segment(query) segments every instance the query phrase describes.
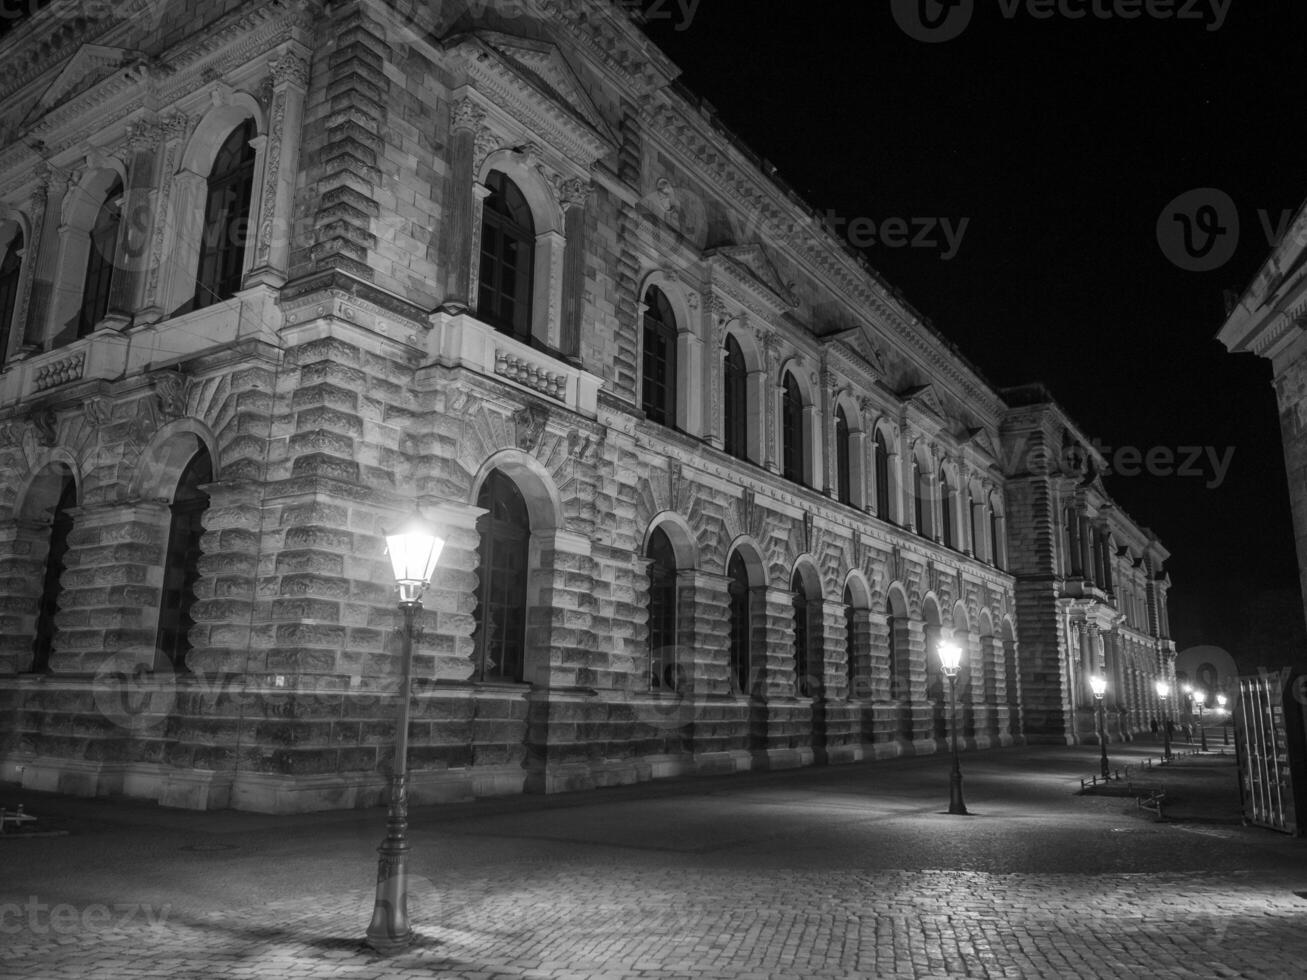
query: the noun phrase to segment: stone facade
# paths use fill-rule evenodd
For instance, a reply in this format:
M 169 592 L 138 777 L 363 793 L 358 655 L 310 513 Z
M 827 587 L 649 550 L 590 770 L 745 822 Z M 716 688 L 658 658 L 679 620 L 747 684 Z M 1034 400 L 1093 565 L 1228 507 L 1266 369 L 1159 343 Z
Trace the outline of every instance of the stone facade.
M 1251 353 L 1271 361 L 1278 404 L 1304 610 L 1307 611 L 1307 341 L 1303 329 L 1307 324 L 1307 270 L 1302 259 L 1307 251 L 1307 207 L 1305 205 L 1232 310 L 1217 338 L 1232 353 Z
M 447 538 L 416 639 L 409 761 L 417 800 L 577 789 L 685 773 L 832 763 L 943 749 L 949 721 L 937 645 L 951 639 L 965 651 L 956 712 L 967 749 L 1093 736 L 1085 677 L 1107 671 L 1113 735 L 1131 736 L 1157 712 L 1151 679 L 1171 674 L 1163 547 L 1113 506 L 1086 463 L 1089 444 L 1043 390 L 996 391 L 679 86 L 671 66 L 619 6 L 590 0 L 420 5 L 374 0 L 121 4 L 72 20 L 42 9 L 0 38 L 0 250 L 12 251 L 0 399 L 0 773 L 40 789 L 144 795 L 170 805 L 284 811 L 368 805 L 381 800 L 393 741 L 401 640 L 383 534 L 418 508 Z M 487 282 L 502 284 L 505 181 L 519 194 L 515 322 L 489 316 Z M 520 569 L 490 563 L 498 511 L 479 504 L 506 479 L 522 503 Z M 520 669 L 505 677 L 487 669 L 501 632 L 494 582 L 520 587 Z M 653 298 L 670 311 L 666 416 L 650 410 Z M 198 459 L 206 459 L 201 531 L 185 532 L 182 489 Z M 250 169 L 231 178 L 249 199 L 227 225 L 220 170 L 233 151 Z M 673 600 L 655 583 L 654 538 L 674 553 Z M 180 607 L 185 643 L 173 660 L 162 623 Z M 111 285 L 95 300 L 96 248 L 110 257 Z M 656 603 L 673 625 L 652 650 Z M 235 255 L 234 287 L 215 274 Z M 213 238 L 241 229 L 234 253 Z M 96 238 L 117 212 L 116 238 Z

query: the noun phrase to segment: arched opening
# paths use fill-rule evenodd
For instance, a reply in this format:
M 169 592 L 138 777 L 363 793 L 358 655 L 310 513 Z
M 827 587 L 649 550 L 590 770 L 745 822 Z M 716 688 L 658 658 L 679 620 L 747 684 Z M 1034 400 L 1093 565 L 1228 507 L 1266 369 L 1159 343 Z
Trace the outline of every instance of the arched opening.
M 155 670 L 169 664 L 176 673 L 186 670 L 185 659 L 191 648 L 189 633 L 194 623 L 191 613 L 196 598 L 195 587 L 199 577 L 199 560 L 202 554 L 203 516 L 209 505 L 209 498 L 203 487 L 213 481 L 212 459 L 203 445 L 186 466 L 178 482 L 170 509 L 170 525 L 163 574 Z
M 1001 570 L 1006 570 L 1006 555 L 1004 547 L 1004 536 L 1003 517 L 998 506 L 998 501 L 995 495 L 991 493 L 989 502 L 990 506 L 990 550 L 992 565 Z
M 927 521 L 927 494 L 926 477 L 920 463 L 914 454 L 912 462 L 912 488 L 915 529 L 919 535 L 926 536 L 928 532 Z
M 890 502 L 890 457 L 887 443 L 883 432 L 877 431 L 875 437 L 875 498 L 876 514 L 881 520 L 890 521 L 892 517 Z
M 676 425 L 677 383 L 677 325 L 675 315 L 665 293 L 655 285 L 646 291 L 643 331 L 642 366 L 642 406 L 647 419 L 661 425 L 672 426 Z
M 849 698 L 861 697 L 861 688 L 859 672 L 860 634 L 859 610 L 851 587 L 846 584 L 843 595 L 843 602 L 845 609 L 846 642 L 845 651 L 846 662 L 845 666 Z
M 728 582 L 730 625 L 729 647 L 731 678 L 735 693 L 749 693 L 751 659 L 751 595 L 748 571 L 742 556 L 736 551 L 728 565 Z
M 520 682 L 524 680 L 526 620 L 531 525 L 527 505 L 516 483 L 500 471 L 495 469 L 486 479 L 478 496 L 477 505 L 487 511 L 478 521 L 480 564 L 476 594 L 475 631 L 475 678 L 479 681 Z
M 50 661 L 56 629 L 55 622 L 62 596 L 62 580 L 74 520 L 71 512 L 77 505 L 77 488 L 71 472 L 63 469 L 57 476 L 57 494 L 51 514 L 47 554 L 37 612 L 33 645 L 32 673 L 45 673 L 50 671 Z
M 492 170 L 486 178 L 486 187 L 489 193 L 483 204 L 478 304 L 477 315 L 500 331 L 526 343 L 531 342 L 532 334 L 536 229 L 530 206 L 519 186 L 501 171 Z
M 820 623 L 820 609 L 813 610 L 814 603 L 819 602 L 819 596 L 809 589 L 802 570 L 796 569 L 792 576 L 791 585 L 793 616 L 793 648 L 795 679 L 795 694 L 800 697 L 821 697 L 825 678 L 821 670 L 820 642 L 814 642 L 813 630 L 814 620 Z
M 7 356 L 13 323 L 17 309 L 22 268 L 22 256 L 24 249 L 24 237 L 21 228 L 14 228 L 0 258 L 0 365 L 4 364 Z
M 246 245 L 250 236 L 250 216 L 256 153 L 251 143 L 256 134 L 254 119 L 247 119 L 230 133 L 218 151 L 206 183 L 205 208 L 193 298 L 180 312 L 201 309 L 233 297 L 242 285 Z
M 648 647 L 650 662 L 650 685 L 652 690 L 680 691 L 683 687 L 683 670 L 679 662 L 678 651 L 677 563 L 674 547 L 663 528 L 657 528 L 650 534 L 645 556 L 649 560 L 648 629 Z
M 77 321 L 76 338 L 88 336 L 108 312 L 112 282 L 117 263 L 117 255 L 123 198 L 123 185 L 120 179 L 115 179 L 101 203 L 90 231 L 90 242 L 82 288 L 82 299 Z
M 724 343 L 723 412 L 723 429 L 724 449 L 727 454 L 742 460 L 748 459 L 748 368 L 743 351 L 735 337 L 728 333 Z
M 782 475 L 793 482 L 804 483 L 805 441 L 803 427 L 803 399 L 798 383 L 791 372 L 787 372 L 783 382 L 781 431 L 782 441 Z
M 851 452 L 850 443 L 850 429 L 847 416 L 842 405 L 836 409 L 835 424 L 836 467 L 836 487 L 837 499 L 844 504 L 852 504 Z

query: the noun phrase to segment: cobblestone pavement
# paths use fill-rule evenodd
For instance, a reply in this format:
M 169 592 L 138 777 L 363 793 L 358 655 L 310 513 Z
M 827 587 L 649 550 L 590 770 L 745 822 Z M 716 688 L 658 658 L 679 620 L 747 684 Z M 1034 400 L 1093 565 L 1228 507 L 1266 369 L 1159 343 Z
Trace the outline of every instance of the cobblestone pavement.
M 1233 824 L 1226 813 L 1176 825 L 1153 824 L 1113 800 L 1076 797 L 1056 778 L 1046 790 L 1010 787 L 979 796 L 974 818 L 949 818 L 927 802 L 937 790 L 938 765 L 882 772 L 874 804 L 851 802 L 852 775 L 777 774 L 660 795 L 588 795 L 541 807 L 525 802 L 424 811 L 415 818 L 411 914 L 418 939 L 407 952 L 383 960 L 361 945 L 372 904 L 369 873 L 379 813 L 282 818 L 172 814 L 147 827 L 120 822 L 101 833 L 74 820 L 69 838 L 0 843 L 7 882 L 0 883 L 0 978 L 458 978 L 1139 977 L 1301 977 L 1307 968 L 1307 866 L 1297 841 Z M 41 882 L 37 846 L 50 856 L 45 873 L 63 875 L 59 854 L 80 841 L 78 875 Z M 993 780 L 1015 756 L 983 766 L 981 780 Z M 1115 871 L 1134 853 L 1143 872 Z M 1200 782 L 1174 794 L 1194 803 Z M 1194 780 L 1214 775 L 1193 765 Z

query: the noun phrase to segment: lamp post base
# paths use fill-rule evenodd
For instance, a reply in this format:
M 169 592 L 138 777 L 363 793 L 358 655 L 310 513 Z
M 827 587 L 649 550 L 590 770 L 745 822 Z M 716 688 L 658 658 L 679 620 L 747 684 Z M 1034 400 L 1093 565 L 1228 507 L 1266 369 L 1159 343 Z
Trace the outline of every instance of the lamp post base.
M 963 800 L 962 789 L 962 778 L 960 772 L 956 771 L 951 775 L 950 788 L 950 801 L 948 813 L 952 815 L 970 815 Z

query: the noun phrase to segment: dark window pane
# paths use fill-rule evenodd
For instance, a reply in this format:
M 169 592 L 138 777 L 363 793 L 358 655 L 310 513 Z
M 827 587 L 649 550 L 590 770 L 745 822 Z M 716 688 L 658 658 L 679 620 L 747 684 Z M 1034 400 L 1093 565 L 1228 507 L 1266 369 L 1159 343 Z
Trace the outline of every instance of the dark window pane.
M 741 348 L 733 336 L 728 335 L 725 342 L 724 385 L 724 449 L 730 455 L 739 459 L 747 459 L 747 369 Z
M 191 611 L 196 600 L 195 587 L 199 579 L 199 560 L 202 554 L 203 516 L 209 505 L 209 499 L 202 487 L 213 481 L 212 462 L 208 452 L 202 448 L 188 464 L 180 479 L 171 508 L 171 520 L 165 564 L 158 635 L 158 646 L 161 657 L 171 664 L 175 672 L 186 670 L 185 658 L 191 647 L 189 634 L 194 622 Z
M 123 187 L 120 181 L 115 181 L 100 208 L 94 225 L 90 232 L 89 251 L 83 286 L 82 303 L 79 312 L 77 336 L 82 337 L 90 333 L 108 311 L 111 285 L 116 263 L 119 228 L 120 224 Z
M 190 308 L 200 309 L 232 297 L 241 287 L 249 223 L 254 174 L 255 151 L 249 142 L 255 137 L 254 121 L 248 120 L 229 136 L 217 155 L 208 180 L 204 223 L 200 245 L 195 295 Z
M 486 481 L 478 497 L 478 505 L 488 511 L 477 524 L 481 538 L 476 611 L 476 676 L 478 680 L 523 681 L 524 663 L 529 537 L 529 517 L 524 499 L 514 482 L 499 471 L 494 471 Z
M 646 294 L 645 301 L 647 308 L 644 318 L 643 341 L 643 376 L 642 395 L 643 409 L 650 420 L 663 425 L 674 425 L 676 420 L 676 377 L 677 371 L 676 354 L 677 332 L 674 314 L 664 293 L 656 287 L 651 287 Z
M 811 696 L 813 688 L 813 679 L 810 675 L 810 667 L 809 602 L 800 577 L 797 572 L 792 581 L 791 587 L 793 598 L 794 661 L 796 680 L 796 694 L 801 697 Z
M 851 504 L 851 461 L 849 425 L 843 407 L 837 409 L 835 431 L 837 466 L 837 493 L 839 502 Z
M 876 478 L 876 507 L 877 515 L 883 520 L 890 521 L 890 476 L 889 471 L 890 459 L 887 446 L 883 435 L 877 433 L 875 441 L 876 452 L 875 456 Z
M 70 512 L 76 505 L 76 485 L 71 475 L 66 475 L 53 514 L 42 591 L 39 603 L 33 647 L 33 672 L 43 673 L 48 671 L 55 633 L 55 618 L 59 610 L 62 590 L 61 579 L 65 569 L 65 561 L 74 520 Z
M 486 180 L 489 193 L 483 204 L 482 237 L 477 316 L 502 332 L 525 341 L 531 337 L 531 308 L 534 256 L 536 234 L 530 208 L 519 187 L 500 171 L 492 171 Z
M 17 306 L 22 262 L 20 254 L 25 246 L 23 236 L 20 230 L 10 242 L 0 262 L 0 364 L 4 363 L 8 349 L 10 335 Z
M 798 385 L 792 374 L 786 373 L 783 391 L 782 424 L 783 475 L 788 479 L 795 482 L 804 482 L 803 463 L 804 459 L 803 404 Z
M 732 676 L 737 690 L 742 693 L 749 693 L 751 611 L 749 580 L 743 560 L 738 553 L 731 560 L 728 568 L 730 607 L 730 652 Z
M 646 556 L 652 561 L 649 567 L 650 587 L 648 605 L 648 637 L 652 688 L 675 691 L 681 688 L 680 666 L 676 655 L 677 633 L 677 571 L 674 551 L 665 532 L 658 528 L 651 536 Z

